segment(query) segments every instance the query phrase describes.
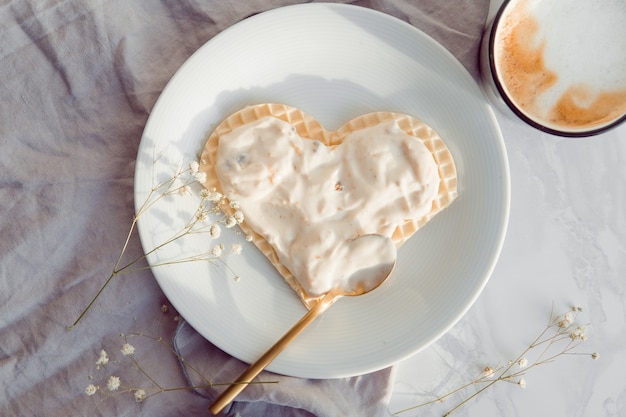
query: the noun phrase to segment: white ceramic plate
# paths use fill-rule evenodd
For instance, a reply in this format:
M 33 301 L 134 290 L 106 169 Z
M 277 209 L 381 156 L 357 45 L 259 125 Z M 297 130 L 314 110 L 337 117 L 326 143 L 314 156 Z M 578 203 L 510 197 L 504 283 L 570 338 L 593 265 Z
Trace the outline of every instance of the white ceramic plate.
M 225 117 L 246 105 L 264 102 L 278 102 L 296 106 L 318 118 L 328 129 L 335 129 L 354 116 L 373 111 L 398 111 L 419 117 L 436 129 L 449 146 L 457 164 L 460 196 L 453 206 L 437 216 L 401 248 L 396 270 L 386 284 L 368 295 L 342 299 L 314 323 L 267 368 L 271 371 L 299 377 L 330 378 L 363 374 L 390 366 L 434 342 L 462 317 L 483 289 L 497 260 L 505 234 L 509 208 L 509 172 L 504 144 L 496 120 L 471 76 L 452 55 L 425 34 L 406 23 L 382 13 L 355 6 L 323 4 L 309 4 L 280 8 L 254 16 L 229 28 L 201 47 L 177 72 L 163 92 L 153 110 L 142 137 L 136 168 L 136 204 L 140 204 L 149 192 L 153 175 L 164 179 L 174 171 L 165 160 L 194 159 L 209 132 Z M 199 262 L 152 268 L 157 280 L 172 304 L 197 331 L 221 349 L 246 362 L 253 362 L 307 311 L 263 256 L 245 241 L 243 255 L 227 257 L 228 266 L 242 278 L 236 283 L 226 268 Z M 147 251 L 182 226 L 197 205 L 192 197 L 166 198 L 139 219 L 139 231 L 143 247 Z M 195 236 L 170 245 L 148 258 L 151 265 L 211 247 L 212 243 L 206 236 Z M 153 156 L 164 151 L 166 156 L 152 167 Z M 226 234 L 225 246 L 242 238 Z

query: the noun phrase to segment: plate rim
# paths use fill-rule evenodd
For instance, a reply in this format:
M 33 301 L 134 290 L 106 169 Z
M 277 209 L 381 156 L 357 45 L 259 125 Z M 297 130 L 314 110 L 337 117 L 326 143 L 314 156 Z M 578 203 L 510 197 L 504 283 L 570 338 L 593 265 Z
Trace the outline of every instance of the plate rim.
M 506 235 L 510 213 L 510 169 L 504 140 L 501 130 L 494 113 L 490 106 L 486 103 L 487 116 L 495 134 L 496 146 L 501 158 L 499 162 L 503 165 L 502 179 L 503 195 L 501 218 L 498 236 L 494 241 L 495 249 L 490 259 L 480 286 L 476 287 L 471 298 L 453 319 L 423 346 L 413 351 L 404 354 L 402 358 L 393 358 L 383 365 L 363 366 L 359 372 L 332 372 L 322 375 L 307 375 L 300 372 L 291 373 L 284 370 L 274 370 L 271 366 L 267 369 L 286 375 L 311 378 L 330 378 L 352 376 L 368 373 L 387 367 L 402 359 L 413 355 L 425 347 L 433 343 L 446 333 L 462 318 L 475 302 L 488 282 L 498 261 Z M 346 4 L 322 3 L 310 3 L 284 6 L 275 8 L 247 17 L 230 26 L 214 36 L 202 45 L 184 61 L 167 83 L 155 103 L 144 128 L 138 152 L 138 157 L 144 145 L 144 137 L 151 124 L 151 120 L 157 116 L 168 91 L 175 88 L 178 78 L 184 74 L 187 67 L 194 64 L 195 58 L 207 45 L 215 43 L 233 31 L 239 30 L 242 24 L 259 19 L 265 19 L 272 15 L 295 9 L 326 8 L 335 8 L 369 14 L 376 18 L 385 19 L 393 24 L 403 25 L 416 33 L 423 41 L 430 42 L 436 49 L 461 70 L 469 80 L 476 85 L 476 91 L 481 92 L 475 81 L 464 66 L 458 61 L 454 55 L 426 33 L 409 23 L 381 11 L 361 6 Z M 135 207 L 137 208 L 138 200 L 137 185 L 138 179 L 142 173 L 138 163 L 135 171 Z M 138 226 L 141 243 L 145 249 L 145 232 L 142 232 L 141 221 Z M 219 348 L 226 351 L 229 355 L 237 357 L 222 346 L 218 346 L 214 341 L 208 340 Z M 162 287 L 158 274 L 153 272 L 158 283 Z M 167 299 L 171 299 L 166 292 Z

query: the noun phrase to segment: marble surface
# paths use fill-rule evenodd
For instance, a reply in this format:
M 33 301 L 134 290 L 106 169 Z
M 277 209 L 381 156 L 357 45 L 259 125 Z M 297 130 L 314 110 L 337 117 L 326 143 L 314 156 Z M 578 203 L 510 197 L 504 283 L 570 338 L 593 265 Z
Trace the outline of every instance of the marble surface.
M 592 360 L 589 355 L 563 355 L 553 362 L 529 370 L 525 376 L 526 388 L 504 382 L 494 385 L 453 414 L 459 416 L 523 416 L 626 416 L 626 332 L 626 259 L 626 170 L 623 162 L 626 158 L 626 125 L 592 138 L 575 139 L 561 138 L 545 134 L 496 111 L 509 155 L 512 191 L 510 219 L 506 239 L 497 265 L 484 291 L 466 315 L 439 341 L 399 364 L 390 409 L 392 413 L 445 394 L 475 378 L 484 367 L 504 364 L 521 353 L 544 328 L 552 312 L 562 313 L 574 306 L 583 307 L 577 321 L 585 325 L 587 338 L 575 351 L 581 353 L 599 352 L 599 360 Z M 440 403 L 398 414 L 404 416 L 441 415 L 475 391 L 475 386 Z M 493 11 L 499 2 L 492 2 Z
M 497 113 L 510 159 L 512 197 L 509 227 L 499 261 L 484 291 L 470 310 L 448 333 L 432 346 L 399 364 L 390 410 L 397 411 L 424 401 L 420 395 L 441 395 L 473 379 L 483 368 L 515 359 L 544 327 L 553 309 L 558 313 L 567 311 L 571 306 L 582 306 L 579 321 L 587 326 L 587 339 L 576 350 L 582 353 L 598 352 L 600 356 L 595 362 L 588 356 L 564 356 L 551 363 L 530 370 L 525 378 L 527 385 L 525 389 L 506 383 L 497 384 L 456 413 L 460 416 L 623 416 L 626 410 L 626 358 L 623 353 L 626 345 L 626 283 L 624 276 L 626 269 L 626 194 L 623 189 L 626 179 L 623 161 L 626 156 L 626 124 L 600 136 L 584 139 L 567 139 L 546 135 Z M 430 408 L 444 411 L 464 396 L 457 396 Z M 399 414 L 409 416 L 424 415 L 424 410 Z

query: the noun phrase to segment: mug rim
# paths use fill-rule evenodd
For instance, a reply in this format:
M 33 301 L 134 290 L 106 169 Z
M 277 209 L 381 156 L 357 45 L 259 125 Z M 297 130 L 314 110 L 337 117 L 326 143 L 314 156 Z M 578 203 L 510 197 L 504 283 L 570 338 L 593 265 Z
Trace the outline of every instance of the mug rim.
M 500 96 L 510 110 L 518 117 L 531 126 L 541 131 L 554 135 L 565 137 L 587 137 L 602 134 L 618 126 L 626 121 L 626 113 L 609 123 L 602 126 L 583 130 L 571 131 L 547 126 L 531 118 L 522 111 L 509 96 L 499 78 L 496 68 L 494 49 L 495 47 L 495 36 L 498 30 L 501 19 L 507 8 L 514 0 L 505 0 L 497 11 L 492 22 L 489 34 L 488 49 L 488 57 L 490 76 Z

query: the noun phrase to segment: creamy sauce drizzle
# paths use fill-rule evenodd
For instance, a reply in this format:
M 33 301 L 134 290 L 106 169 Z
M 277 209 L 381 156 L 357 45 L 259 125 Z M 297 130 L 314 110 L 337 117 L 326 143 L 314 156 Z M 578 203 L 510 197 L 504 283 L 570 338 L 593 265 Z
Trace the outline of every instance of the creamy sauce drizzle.
M 389 254 L 381 253 L 377 246 L 358 244 L 358 237 L 370 234 L 381 234 L 390 238 L 396 227 L 407 219 L 420 218 L 430 212 L 439 187 L 438 168 L 430 152 L 421 141 L 400 129 L 394 121 L 353 132 L 345 137 L 340 145 L 329 147 L 318 141 L 300 137 L 291 124 L 273 117 L 266 117 L 238 128 L 220 138 L 217 156 L 216 172 L 224 193 L 231 201 L 237 201 L 248 225 L 270 243 L 277 253 L 280 262 L 288 268 L 309 295 L 321 295 L 332 289 L 350 287 L 349 278 L 359 269 L 389 262 Z

